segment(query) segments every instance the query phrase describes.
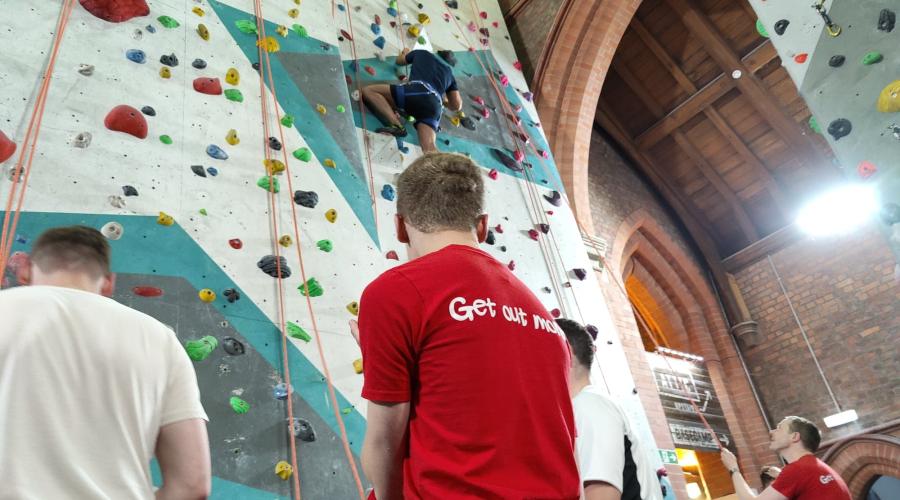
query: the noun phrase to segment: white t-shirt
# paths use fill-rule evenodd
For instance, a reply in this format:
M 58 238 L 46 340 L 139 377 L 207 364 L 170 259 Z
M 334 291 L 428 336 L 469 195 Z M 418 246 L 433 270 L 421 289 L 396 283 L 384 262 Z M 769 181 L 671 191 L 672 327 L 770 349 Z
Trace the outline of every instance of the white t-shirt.
M 42 286 L 14 288 L 0 292 L 0 487 L 0 499 L 148 499 L 154 497 L 149 468 L 160 427 L 181 420 L 207 417 L 201 405 L 195 372 L 187 354 L 172 331 L 154 319 L 105 297 L 74 289 Z
M 647 450 L 641 444 L 637 435 L 632 429 L 626 415 L 617 403 L 591 386 L 586 386 L 573 400 L 577 434 L 576 441 L 576 448 L 582 483 L 590 481 L 601 481 L 611 485 L 623 492 L 623 472 L 626 464 L 625 437 L 630 441 L 630 452 L 636 468 L 635 474 L 640 487 L 640 497 L 644 500 L 662 500 L 662 495 L 660 485 Z

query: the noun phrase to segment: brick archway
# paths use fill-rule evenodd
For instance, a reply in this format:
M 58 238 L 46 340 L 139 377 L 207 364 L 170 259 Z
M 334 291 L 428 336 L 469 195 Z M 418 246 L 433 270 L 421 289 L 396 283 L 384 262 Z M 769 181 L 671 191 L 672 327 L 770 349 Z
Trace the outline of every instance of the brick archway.
M 864 499 L 868 489 L 879 476 L 886 475 L 900 478 L 900 438 L 894 436 L 882 434 L 870 434 L 850 438 L 831 446 L 821 459 L 827 463 L 843 478 L 851 492 L 851 497 L 855 499 Z
M 588 182 L 588 158 L 596 108 L 603 82 L 621 38 L 642 0 L 564 0 L 536 69 L 532 87 L 535 92 L 537 109 L 546 135 L 554 152 L 554 157 L 575 214 L 586 228 L 593 228 L 590 209 Z

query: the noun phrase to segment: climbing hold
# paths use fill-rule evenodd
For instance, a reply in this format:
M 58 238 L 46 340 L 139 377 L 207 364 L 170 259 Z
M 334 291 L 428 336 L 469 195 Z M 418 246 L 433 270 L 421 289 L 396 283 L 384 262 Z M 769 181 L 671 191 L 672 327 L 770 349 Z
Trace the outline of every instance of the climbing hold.
M 286 168 L 284 163 L 279 160 L 275 159 L 267 159 L 263 162 L 269 175 L 279 175 L 284 172 Z
M 302 328 L 298 325 L 290 321 L 286 322 L 287 333 L 290 337 L 299 339 L 307 342 L 311 342 L 311 336 Z M 302 284 L 300 288 L 302 289 Z
M 514 271 L 516 267 L 516 264 L 514 260 L 511 260 L 507 265 L 507 266 L 510 271 Z
M 190 340 L 185 343 L 185 348 L 191 360 L 196 361 L 202 361 L 206 359 L 218 345 L 218 340 L 212 336 L 205 336 L 198 340 Z
M 494 227 L 494 231 L 495 231 L 498 233 L 503 234 L 504 231 L 501 224 L 496 224 L 498 225 Z
M 116 208 L 124 208 L 126 205 L 126 201 L 120 196 L 114 195 L 110 195 L 107 199 L 110 204 Z M 10 173 L 10 180 L 14 179 L 12 170 Z
M 176 67 L 179 65 L 179 61 L 176 55 L 173 53 L 169 55 L 164 55 L 160 57 L 160 63 L 164 65 L 172 67 Z
M 146 138 L 148 133 L 148 127 L 146 121 L 139 111 L 132 107 L 127 105 L 120 105 L 113 108 L 105 117 L 104 124 L 108 130 L 126 133 L 140 139 Z
M 278 41 L 273 37 L 269 36 L 264 39 L 256 41 L 256 46 L 261 47 L 265 50 L 270 53 L 274 53 L 280 51 L 280 45 Z
M 784 35 L 785 32 L 790 23 L 790 21 L 786 19 L 782 19 L 777 21 L 774 26 L 774 30 L 779 36 Z
M 551 310 L 550 313 L 554 318 L 559 318 L 561 315 L 561 311 L 557 308 L 555 308 Z
M 370 26 L 371 31 L 377 36 L 381 34 L 381 29 L 380 25 L 376 23 L 372 23 Z
M 860 178 L 867 179 L 873 175 L 878 171 L 877 167 L 872 163 L 868 161 L 861 161 L 857 167 L 857 172 Z
M 335 109 L 339 113 L 344 113 L 346 110 L 345 106 L 341 105 L 343 104 L 338 104 Z
M 206 288 L 198 291 L 198 298 L 205 303 L 210 303 L 216 300 L 216 293 L 210 289 Z
M 297 159 L 306 162 L 310 161 L 312 155 L 310 150 L 305 147 L 301 147 L 293 152 L 292 155 Z
M 223 149 L 218 146 L 214 144 L 210 144 L 206 149 L 207 154 L 214 159 L 221 160 L 227 160 L 229 157 L 227 153 Z
M 83 75 L 84 76 L 91 76 L 93 73 L 95 68 L 93 65 L 87 64 L 79 64 L 79 66 L 77 70 L 79 74 Z
M 200 93 L 210 95 L 222 95 L 222 87 L 218 78 L 200 77 L 202 78 L 196 78 L 193 82 L 193 86 L 194 90 Z
M 207 216 L 208 214 L 205 208 L 202 208 L 198 210 L 198 212 L 200 215 Z
M 123 185 L 125 186 L 122 186 L 124 196 L 138 196 L 138 192 L 133 186 L 127 185 Z
M 154 34 L 156 33 L 156 28 L 152 25 L 148 24 L 145 28 L 149 33 Z
M 819 125 L 817 120 L 814 116 L 810 116 L 810 118 L 808 122 L 810 129 L 819 134 L 823 133 L 822 132 L 820 125 Z
M 517 70 L 522 71 L 523 67 L 521 61 L 517 60 L 513 62 L 513 67 Z
M 132 288 L 132 293 L 138 296 L 150 298 L 151 297 L 159 297 L 163 295 L 163 290 L 157 287 L 147 286 L 137 286 Z
M 243 343 L 231 337 L 224 337 L 222 343 L 223 341 L 223 348 L 227 354 L 234 356 L 241 355 L 245 353 L 245 347 Z
M 414 38 L 418 38 L 421 32 L 421 26 L 417 25 L 411 25 L 408 29 L 407 31 L 410 37 Z
M 317 104 L 316 107 L 317 112 L 318 112 L 323 115 L 325 115 L 327 112 L 327 108 L 323 105 L 321 104 Z
M 512 170 L 519 172 L 523 171 L 523 169 L 515 159 L 511 157 L 505 152 L 501 150 L 496 148 L 492 148 L 492 152 L 494 157 L 500 161 L 503 165 Z
M 169 79 L 171 76 L 171 70 L 167 67 L 161 67 L 159 71 L 159 74 L 161 78 L 165 79 Z
M 180 23 L 172 17 L 163 15 L 157 18 L 157 21 L 165 27 L 171 29 L 179 27 Z
M 207 63 L 202 59 L 198 58 L 192 62 L 192 66 L 196 69 L 204 69 L 207 67 Z
M 101 234 L 108 239 L 114 241 L 120 239 L 124 231 L 124 229 L 120 223 L 116 222 L 107 222 L 100 230 Z
M 582 281 L 586 279 L 587 275 L 587 271 L 585 269 L 581 268 L 573 268 L 572 271 L 573 275 L 578 279 Z
M 307 31 L 305 27 L 299 24 L 293 24 L 291 29 L 299 36 L 303 38 L 305 38 L 309 36 Z
M 280 151 L 282 149 L 282 145 L 281 143 L 277 138 L 273 137 L 269 137 L 268 140 L 268 144 L 270 148 L 276 151 Z
M 336 164 L 333 159 L 327 158 L 323 161 L 323 166 L 330 168 L 336 168 Z
M 150 10 L 145 0 L 119 0 L 115 1 L 109 0 L 80 0 L 80 4 L 90 13 L 94 16 L 109 22 L 116 23 L 124 22 L 133 18 L 145 16 L 149 14 Z
M 876 51 L 871 51 L 864 55 L 862 62 L 863 65 L 871 65 L 879 63 L 883 60 L 883 56 L 880 52 Z
M 141 108 L 141 112 L 146 115 L 149 116 L 156 116 L 156 112 L 155 112 L 154 108 L 153 108 L 149 106 L 145 106 Z
M 281 124 L 285 127 L 291 128 L 294 124 L 294 118 L 292 115 L 286 114 L 281 119 Z
M 831 122 L 828 127 L 828 132 L 834 139 L 836 141 L 850 134 L 852 130 L 852 123 L 848 119 L 840 118 Z
M 323 289 L 316 279 L 317 278 L 309 278 L 307 281 L 299 286 L 298 289 L 302 295 L 312 297 L 317 297 L 323 295 L 324 291 Z
M 200 177 L 206 177 L 207 175 L 205 170 L 203 166 L 201 165 L 192 165 L 190 168 L 194 174 Z
M 359 306 L 358 302 L 354 301 L 347 304 L 346 308 L 352 315 L 357 316 L 358 316 L 359 312 Z
M 292 245 L 293 241 L 291 236 L 287 234 L 285 234 L 279 238 L 279 244 L 284 247 L 289 247 Z
M 539 237 L 539 232 L 535 229 L 529 229 L 528 232 L 529 237 L 534 240 L 537 241 Z
M 255 22 L 248 20 L 237 20 L 234 24 L 242 33 L 247 34 L 257 34 L 257 26 Z
M 878 98 L 876 107 L 879 112 L 885 113 L 900 112 L 900 80 L 895 80 L 886 86 L 881 92 Z
M 553 205 L 558 207 L 561 206 L 562 197 L 559 192 L 554 190 L 549 194 L 543 195 L 546 200 Z
M 479 111 L 483 118 L 488 119 L 491 115 L 490 110 L 486 107 L 484 107 L 479 109 Z
M 297 190 L 294 194 L 294 202 L 298 204 L 307 208 L 315 208 L 319 200 L 318 194 L 313 191 L 307 191 Z
M 521 150 L 516 149 L 518 150 L 515 150 L 513 156 L 514 160 L 518 163 L 522 163 L 525 159 L 525 153 Z
M 369 74 L 373 76 L 377 75 L 376 74 L 376 72 L 375 68 L 369 65 L 365 65 L 364 68 L 365 71 Z
M 227 73 L 225 78 L 227 83 L 231 85 L 238 85 L 240 80 L 239 73 L 237 69 L 232 67 L 228 69 Z
M 226 135 L 226 141 L 228 144 L 233 146 L 239 144 L 240 140 L 235 129 L 230 129 Z
M 232 288 L 230 288 L 223 291 L 223 294 L 226 298 L 229 303 L 233 303 L 240 299 L 240 295 L 238 291 Z
M 473 119 L 468 116 L 464 116 L 459 119 L 459 123 L 465 128 L 471 131 L 476 131 L 476 125 Z
M 389 201 L 394 201 L 396 194 L 394 187 L 389 184 L 385 184 L 381 191 L 381 196 L 385 199 Z
M 170 145 L 174 142 L 173 141 L 170 136 L 164 134 L 159 137 L 160 140 L 163 144 Z
M 274 278 L 287 278 L 291 276 L 291 271 L 284 256 L 280 256 L 268 255 L 261 258 L 256 265 L 266 274 Z
M 250 408 L 250 404 L 236 396 L 230 398 L 229 402 L 234 412 L 238 414 L 244 414 L 248 412 Z
M 388 15 L 389 15 L 393 17 L 397 17 L 398 13 L 397 9 L 392 7 L 388 7 L 386 11 Z M 392 21 L 392 25 L 394 24 Z
M 283 480 L 288 480 L 292 476 L 293 472 L 293 467 L 286 461 L 282 460 L 277 463 L 275 467 L 275 474 Z
M 767 38 L 770 36 L 767 31 L 761 20 L 757 20 L 756 23 L 756 29 L 760 36 Z
M 894 29 L 896 21 L 896 14 L 892 11 L 888 9 L 882 9 L 879 15 L 878 24 L 878 30 L 885 32 L 890 32 Z
M 399 261 L 399 257 L 396 251 L 392 250 L 391 250 L 386 253 L 385 257 L 390 260 L 392 260 Z
M 314 442 L 316 438 L 315 432 L 310 422 L 304 419 L 294 417 L 292 424 L 292 433 L 294 438 L 297 438 L 305 442 Z
M 273 395 L 275 399 L 282 400 L 286 400 L 288 396 L 289 392 L 288 385 L 282 382 L 277 384 L 273 389 Z
M 537 225 L 539 226 L 538 227 L 542 233 L 547 234 L 549 233 L 550 229 L 550 225 L 545 223 L 541 223 Z
M 268 176 L 264 176 L 257 180 L 257 184 L 259 187 L 271 192 L 278 193 L 280 190 L 279 182 L 277 178 Z M 269 183 L 271 178 L 271 184 Z
M 495 236 L 493 231 L 492 230 L 488 230 L 485 240 L 485 243 L 489 245 L 494 245 L 495 243 Z
M 355 372 L 357 374 L 362 374 L 363 372 L 363 362 L 362 358 L 357 358 L 359 359 L 354 360 L 352 364 Z
M 92 138 L 92 134 L 88 132 L 82 132 L 77 134 L 73 140 L 73 146 L 82 149 L 86 148 L 90 145 Z M 4 160 L 2 151 L 0 151 L 0 163 Z M 0 143 L 2 143 L 2 138 L 0 138 Z M 0 145 L 0 150 L 2 150 L 2 145 Z
M 329 222 L 333 223 L 336 221 L 337 215 L 337 211 L 334 209 L 330 209 L 325 213 L 325 217 Z
M 198 16 L 203 17 L 205 14 L 204 10 L 200 7 L 199 6 L 195 6 L 192 10 L 192 12 Z
M 428 15 L 424 13 L 419 13 L 417 18 L 419 23 L 422 25 L 427 25 L 430 23 L 430 19 Z
M 808 53 L 801 53 L 794 56 L 794 61 L 799 64 L 802 64 L 806 62 L 808 58 Z
M 373 44 L 380 49 L 384 49 L 386 42 L 385 38 L 383 36 L 379 36 L 373 40 Z
M 846 58 L 842 55 L 835 55 L 830 58 L 828 63 L 830 67 L 836 68 L 842 66 L 844 63 Z
M 340 30 L 339 30 L 342 37 L 349 41 L 353 41 L 353 37 L 346 31 L 342 29 Z
M 242 240 L 235 238 L 234 239 L 230 239 L 228 242 L 230 246 L 234 249 L 241 249 L 243 244 Z
M 224 92 L 225 97 L 229 100 L 235 102 L 243 102 L 243 95 L 239 89 L 226 89 Z
M 128 49 L 125 54 L 126 58 L 133 62 L 140 64 L 144 64 L 146 61 L 146 55 L 143 50 L 135 49 Z
M 278 25 L 276 28 L 276 33 L 281 36 L 283 37 L 287 37 L 289 32 L 287 27 L 283 25 Z
M 210 38 L 210 34 L 208 29 L 204 24 L 200 23 L 197 27 L 196 30 L 197 34 L 205 41 L 208 41 Z
M 331 252 L 333 248 L 333 244 L 330 240 L 326 239 L 322 239 L 324 240 L 319 240 L 317 243 L 317 247 L 322 251 L 323 251 L 327 253 Z
M 492 179 L 496 180 L 498 177 L 499 176 L 499 172 L 495 169 L 491 169 L 488 173 L 487 175 Z

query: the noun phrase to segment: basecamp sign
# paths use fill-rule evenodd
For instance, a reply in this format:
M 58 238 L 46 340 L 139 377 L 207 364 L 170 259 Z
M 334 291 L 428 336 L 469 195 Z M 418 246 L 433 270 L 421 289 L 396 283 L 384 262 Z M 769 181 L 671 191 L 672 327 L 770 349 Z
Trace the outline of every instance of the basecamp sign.
M 724 446 L 733 448 L 732 439 L 718 398 L 712 385 L 708 371 L 703 361 L 654 353 L 647 353 L 649 363 L 653 372 L 658 391 L 671 434 L 676 447 L 696 450 L 711 451 L 718 451 L 717 440 Z M 715 435 L 703 424 L 699 415 L 703 415 Z

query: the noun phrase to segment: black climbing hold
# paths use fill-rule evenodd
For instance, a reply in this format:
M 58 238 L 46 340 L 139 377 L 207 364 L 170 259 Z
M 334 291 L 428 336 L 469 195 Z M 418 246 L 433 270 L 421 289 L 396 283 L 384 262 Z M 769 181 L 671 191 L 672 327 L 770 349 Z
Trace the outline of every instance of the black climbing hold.
M 294 418 L 292 424 L 292 429 L 294 437 L 305 442 L 314 442 L 316 439 L 316 434 L 310 422 L 301 418 Z
M 458 9 L 458 2 L 455 0 L 445 0 L 445 2 L 444 2 L 448 8 L 454 9 Z
M 438 50 L 437 53 L 439 57 L 440 57 L 451 66 L 456 66 L 457 61 L 453 52 L 448 50 Z
M 125 196 L 138 196 L 138 192 L 133 186 L 129 185 L 124 185 L 123 187 L 122 185 L 123 192 Z
M 599 329 L 595 326 L 590 324 L 588 324 L 584 327 L 591 336 L 595 341 L 599 333 Z
M 167 66 L 174 67 L 178 66 L 179 62 L 177 57 L 174 53 L 169 55 L 162 55 L 160 58 L 160 63 Z
M 781 19 L 775 23 L 774 27 L 774 31 L 780 36 L 784 34 L 787 28 L 790 23 L 790 21 L 786 19 Z
M 192 62 L 192 66 L 196 69 L 204 69 L 207 67 L 207 63 L 202 59 L 198 58 Z
M 280 267 L 281 278 L 287 278 L 291 276 L 291 271 L 287 264 L 285 257 L 281 256 L 277 258 L 273 255 L 267 255 L 258 261 L 257 266 L 265 273 L 274 278 L 278 278 L 279 269 Z
M 878 30 L 886 32 L 890 32 L 894 29 L 896 21 L 896 14 L 892 11 L 888 9 L 883 9 L 879 15 L 878 26 Z
M 223 295 L 225 296 L 229 303 L 233 303 L 240 299 L 240 294 L 236 289 L 230 288 L 223 291 Z
M 550 293 L 553 291 L 549 288 L 551 287 L 544 287 L 543 286 L 541 290 L 545 293 Z
M 830 67 L 835 67 L 833 68 L 839 67 L 843 65 L 846 59 L 845 56 L 841 55 L 835 55 L 830 58 L 828 63 Z
M 345 41 L 344 40 L 343 36 L 339 36 L 338 39 L 341 42 Z
M 582 281 L 586 279 L 587 275 L 587 271 L 585 269 L 581 268 L 574 268 L 572 271 L 575 277 L 580 280 Z
M 239 341 L 231 337 L 225 337 L 222 342 L 223 344 L 223 348 L 227 354 L 234 356 L 241 355 L 245 354 L 245 346 Z
M 834 139 L 836 141 L 850 134 L 852 130 L 852 123 L 848 119 L 840 118 L 831 122 L 828 127 L 828 132 Z
M 425 7 L 424 6 L 422 3 L 418 3 L 417 6 L 419 10 L 421 10 Z
M 561 206 L 561 200 L 562 200 L 560 192 L 554 190 L 549 194 L 543 195 L 546 200 L 551 204 L 557 207 Z
M 155 116 L 156 114 L 155 109 L 149 106 L 145 106 L 141 108 L 141 112 L 146 115 L 149 116 Z
M 893 203 L 885 203 L 882 208 L 880 212 L 880 216 L 882 220 L 886 225 L 891 226 L 895 224 L 900 223 L 900 205 Z
M 492 230 L 488 230 L 488 231 L 487 235 L 485 239 L 485 243 L 489 245 L 494 245 L 495 243 L 495 236 Z
M 492 148 L 492 153 L 495 158 L 501 162 L 505 166 L 511 170 L 518 172 L 522 172 L 523 168 L 509 155 L 503 151 L 496 148 Z
M 268 142 L 270 148 L 276 151 L 280 151 L 282 149 L 282 145 L 278 139 L 274 137 L 269 137 Z
M 450 144 L 450 140 L 448 139 L 446 139 L 443 141 L 445 145 L 449 146 Z
M 206 171 L 202 165 L 192 165 L 191 168 L 192 172 L 196 175 L 202 177 L 207 177 Z
M 294 194 L 294 201 L 299 205 L 309 208 L 315 208 L 319 200 L 317 193 L 313 191 L 307 191 L 297 190 Z
M 545 223 L 539 223 L 538 226 L 541 232 L 545 234 L 548 234 L 550 230 L 550 225 Z
M 506 252 L 507 251 L 507 247 L 505 246 L 500 246 L 499 248 L 502 252 Z
M 476 129 L 476 125 L 474 121 L 471 116 L 464 116 L 460 121 L 461 125 L 465 128 L 471 131 L 475 131 Z
M 257 71 L 260 71 L 260 63 L 258 62 L 253 62 L 252 65 L 253 69 Z

